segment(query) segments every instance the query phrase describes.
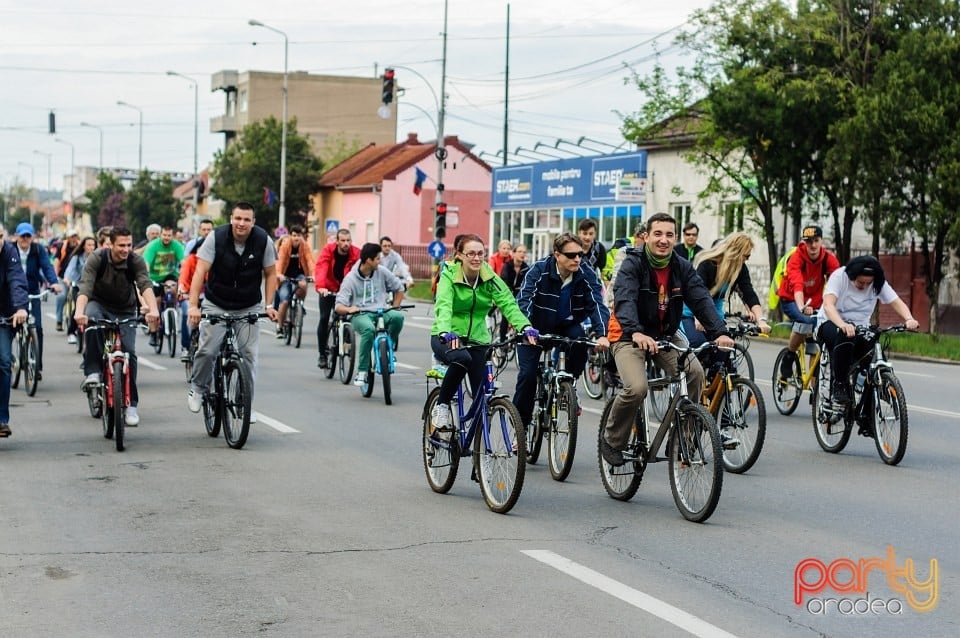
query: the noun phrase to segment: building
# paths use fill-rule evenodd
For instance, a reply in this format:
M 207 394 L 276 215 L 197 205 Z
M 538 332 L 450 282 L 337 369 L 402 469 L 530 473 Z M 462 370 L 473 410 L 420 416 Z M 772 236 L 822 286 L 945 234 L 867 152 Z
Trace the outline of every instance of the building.
M 287 101 L 288 119 L 296 118 L 298 132 L 310 138 L 316 151 L 319 155 L 328 139 L 342 137 L 347 143 L 356 142 L 363 144 L 393 144 L 396 138 L 396 108 L 386 120 L 378 117 L 377 110 L 381 103 L 382 82 L 379 77 L 368 78 L 311 74 L 301 71 L 287 73 L 288 93 Z M 211 77 L 211 91 L 224 91 L 224 114 L 211 119 L 209 131 L 224 134 L 225 147 L 229 146 L 246 125 L 273 116 L 278 120 L 282 119 L 283 73 L 252 71 L 221 70 Z

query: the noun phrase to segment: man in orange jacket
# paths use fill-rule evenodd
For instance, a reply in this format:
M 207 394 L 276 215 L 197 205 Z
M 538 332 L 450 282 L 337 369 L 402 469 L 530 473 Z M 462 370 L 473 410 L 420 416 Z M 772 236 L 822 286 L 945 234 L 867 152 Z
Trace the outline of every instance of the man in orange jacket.
M 283 336 L 284 322 L 290 299 L 294 293 L 302 299 L 306 293 L 306 278 L 314 263 L 313 256 L 309 246 L 303 239 L 304 227 L 297 225 L 292 225 L 288 234 L 280 238 L 278 242 L 278 254 L 276 266 L 277 276 L 279 283 L 274 305 L 278 310 L 278 323 L 277 334 L 278 338 Z

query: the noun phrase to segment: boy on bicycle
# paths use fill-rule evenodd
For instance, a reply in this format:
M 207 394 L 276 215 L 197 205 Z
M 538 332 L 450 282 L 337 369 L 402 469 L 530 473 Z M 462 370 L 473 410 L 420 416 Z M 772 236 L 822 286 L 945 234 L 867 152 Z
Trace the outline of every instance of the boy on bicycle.
M 360 250 L 360 256 L 357 263 L 344 278 L 336 297 L 335 311 L 339 314 L 361 313 L 353 316 L 350 321 L 352 327 L 359 336 L 359 358 L 354 385 L 363 386 L 371 364 L 370 354 L 376 329 L 374 317 L 367 311 L 377 311 L 392 306 L 388 301 L 388 294 L 393 293 L 392 309 L 383 313 L 384 322 L 392 340 L 396 343 L 404 322 L 403 314 L 395 309 L 402 303 L 405 287 L 404 283 L 388 269 L 380 265 L 381 246 L 374 243 L 366 243 Z
M 303 241 L 304 228 L 299 225 L 292 225 L 288 235 L 281 238 L 278 242 L 278 251 L 276 267 L 278 286 L 274 307 L 278 309 L 278 320 L 277 337 L 281 338 L 283 334 L 283 327 L 291 297 L 295 294 L 302 299 L 306 296 L 306 276 L 314 265 L 313 255 L 307 242 Z

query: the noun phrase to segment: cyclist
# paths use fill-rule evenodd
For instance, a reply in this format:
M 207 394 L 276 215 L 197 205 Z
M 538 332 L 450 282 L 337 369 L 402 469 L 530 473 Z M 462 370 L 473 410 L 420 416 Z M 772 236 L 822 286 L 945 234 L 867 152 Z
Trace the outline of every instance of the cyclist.
M 601 242 L 597 241 L 597 225 L 594 220 L 587 218 L 579 222 L 577 233 L 582 243 L 582 248 L 585 255 L 582 261 L 598 272 L 598 276 L 603 270 L 607 269 L 607 253 L 606 249 Z
M 360 250 L 359 260 L 344 278 L 336 297 L 335 311 L 339 314 L 347 314 L 384 309 L 391 306 L 389 299 L 392 293 L 392 307 L 396 308 L 401 304 L 404 293 L 404 283 L 384 266 L 380 265 L 380 245 L 373 243 L 366 243 Z M 359 357 L 354 385 L 363 386 L 371 364 L 370 356 L 376 329 L 373 317 L 368 314 L 357 314 L 349 320 L 359 338 Z M 404 322 L 403 313 L 397 310 L 387 310 L 383 315 L 385 324 L 392 340 L 396 343 Z
M 78 230 L 72 229 L 66 232 L 63 242 L 55 251 L 54 264 L 55 270 L 62 283 L 70 258 L 75 252 L 80 242 Z M 64 286 L 62 292 L 57 295 L 55 308 L 56 322 L 56 329 L 58 332 L 63 331 L 63 324 L 64 322 L 63 311 L 66 300 L 67 286 Z M 68 316 L 67 320 L 69 323 L 70 319 Z
M 610 313 L 603 301 L 603 288 L 595 269 L 584 263 L 583 243 L 578 237 L 564 232 L 555 239 L 553 254 L 534 263 L 524 280 L 518 299 L 519 308 L 538 332 L 557 334 L 573 338 L 584 338 L 583 320 L 589 318 L 599 349 L 606 349 L 610 345 L 605 335 Z M 517 347 L 519 372 L 513 401 L 524 425 L 531 421 L 536 395 L 539 359 L 543 350 L 540 346 L 523 344 Z M 567 371 L 577 378 L 582 374 L 588 355 L 586 345 L 576 344 L 570 348 L 566 359 Z
M 695 257 L 704 249 L 697 242 L 699 235 L 699 228 L 697 224 L 692 221 L 683 226 L 682 233 L 682 241 L 675 244 L 674 251 L 676 255 L 693 262 Z
M 306 275 L 313 266 L 314 262 L 312 253 L 307 242 L 303 240 L 304 228 L 299 225 L 292 225 L 288 234 L 279 239 L 276 269 L 278 284 L 274 307 L 278 309 L 278 319 L 277 338 L 281 338 L 283 334 L 283 327 L 290 299 L 294 293 L 302 300 L 306 294 Z
M 47 251 L 40 245 L 33 241 L 35 232 L 31 224 L 26 221 L 17 226 L 16 231 L 17 238 L 15 244 L 19 250 L 20 264 L 26 276 L 28 293 L 34 295 L 39 294 L 42 282 L 48 284 L 53 291 L 59 294 L 62 288 Z M 38 340 L 37 380 L 40 380 L 43 367 L 44 340 L 42 322 L 42 310 L 39 298 L 30 301 L 30 312 L 34 317 Z
M 497 252 L 490 256 L 488 260 L 488 263 L 495 274 L 499 276 L 502 271 L 503 266 L 511 259 L 511 251 L 512 245 L 509 240 L 501 240 L 498 244 Z
M 192 328 L 188 325 L 189 293 L 197 263 L 197 252 L 204 242 L 207 235 L 203 235 L 192 243 L 192 247 L 180 265 L 180 275 L 178 281 L 178 297 L 180 305 L 182 319 L 181 326 L 181 347 L 180 360 L 184 362 L 189 359 L 189 350 L 192 338 L 192 332 L 200 328 Z M 201 292 L 200 300 L 202 305 L 203 296 Z
M 89 319 L 124 319 L 135 317 L 139 306 L 137 290 L 147 305 L 146 319 L 149 327 L 155 330 L 159 317 L 157 303 L 143 257 L 134 253 L 131 231 L 121 227 L 113 227 L 110 232 L 110 247 L 94 252 L 88 257 L 81 277 L 74 318 L 80 328 L 85 328 Z M 122 348 L 129 354 L 130 386 L 130 406 L 126 409 L 125 420 L 128 426 L 135 427 L 139 424 L 137 378 L 136 331 L 134 325 L 124 325 L 121 329 Z M 102 331 L 88 331 L 83 334 L 87 340 L 83 354 L 84 386 L 99 384 L 101 359 L 104 348 Z
M 28 298 L 26 277 L 21 267 L 19 254 L 12 244 L 0 238 L 0 304 L 0 316 L 10 319 L 10 324 L 0 324 L 0 439 L 11 436 L 9 407 L 12 357 L 12 347 L 15 328 L 27 321 Z
M 152 241 L 160 237 L 162 230 L 161 224 L 151 223 L 145 228 L 145 239 L 137 243 L 134 250 L 138 254 L 142 254 L 147 245 Z
M 335 294 L 339 291 L 341 283 L 346 275 L 359 258 L 359 249 L 352 245 L 350 230 L 340 229 L 337 233 L 335 243 L 330 243 L 320 251 L 314 270 L 315 288 L 319 295 L 319 319 L 317 331 L 319 353 L 317 366 L 323 368 L 327 366 L 327 343 L 330 314 L 335 304 Z
M 204 219 L 199 222 L 197 236 L 189 240 L 184 247 L 184 253 L 189 255 L 199 240 L 206 237 L 214 229 L 214 225 L 212 221 L 208 219 Z
M 828 277 L 841 266 L 834 254 L 823 247 L 823 233 L 821 227 L 814 225 L 808 225 L 802 230 L 800 243 L 787 262 L 785 273 L 778 292 L 783 313 L 794 322 L 788 346 L 788 354 L 783 358 L 780 372 L 783 377 L 793 376 L 795 357 L 801 343 L 812 333 L 817 321 L 815 315 L 822 303 L 823 287 Z
M 198 248 L 196 269 L 191 283 L 188 306 L 188 325 L 193 328 L 199 325 L 201 317 L 200 302 L 201 291 L 205 296 L 205 310 L 214 313 L 232 312 L 241 314 L 260 312 L 264 300 L 273 298 L 276 287 L 275 265 L 276 253 L 266 231 L 255 225 L 254 208 L 249 202 L 239 201 L 233 207 L 229 223 L 216 228 Z M 225 325 L 206 322 L 200 326 L 200 338 L 194 361 L 190 390 L 188 394 L 188 408 L 195 413 L 200 411 L 204 394 L 208 389 L 212 378 L 214 361 L 226 332 Z M 257 325 L 244 322 L 238 326 L 237 333 L 240 353 L 248 367 L 255 387 L 258 353 L 259 330 Z M 272 322 L 277 320 L 277 311 L 268 304 L 265 311 Z M 251 411 L 251 422 L 255 420 Z
M 77 288 L 82 275 L 83 269 L 89 256 L 96 250 L 96 239 L 92 236 L 88 236 L 79 242 L 72 254 L 69 256 L 68 263 L 63 276 L 64 285 L 69 288 Z M 76 344 L 78 339 L 76 332 L 76 325 L 72 317 L 65 317 L 67 324 L 67 344 Z
M 623 455 L 637 411 L 647 394 L 646 357 L 653 356 L 660 367 L 670 375 L 676 372 L 678 353 L 669 350 L 658 351 L 657 340 L 683 341 L 677 334 L 684 303 L 692 308 L 695 315 L 705 327 L 706 335 L 722 347 L 733 347 L 733 342 L 722 319 L 718 315 L 708 290 L 690 262 L 677 256 L 672 250 L 676 241 L 676 221 L 667 213 L 656 213 L 647 220 L 645 241 L 642 249 L 628 248 L 614 285 L 614 312 L 610 319 L 608 337 L 624 387 L 613 400 L 604 436 L 600 437 L 600 453 L 606 462 L 615 466 L 624 465 Z M 699 399 L 704 379 L 703 369 L 695 358 L 687 362 L 688 394 Z
M 833 399 L 838 403 L 848 403 L 851 398 L 847 381 L 850 365 L 868 352 L 868 345 L 856 337 L 856 325 L 868 326 L 877 301 L 889 305 L 903 320 L 907 329 L 916 330 L 920 325 L 913 317 L 910 310 L 885 279 L 885 275 L 880 263 L 874 256 L 865 255 L 853 258 L 847 265 L 833 272 L 827 282 L 823 292 L 823 303 L 818 313 L 818 338 L 827 348 L 830 355 L 831 371 L 833 382 Z
M 521 311 L 509 288 L 484 260 L 485 249 L 482 239 L 474 234 L 461 235 L 455 246 L 456 258 L 445 266 L 441 272 L 437 288 L 434 321 L 431 330 L 431 349 L 438 359 L 448 367 L 441 383 L 438 401 L 431 413 L 434 428 L 448 432 L 452 422 L 450 403 L 464 377 L 469 375 L 471 389 L 480 388 L 483 382 L 487 353 L 481 348 L 458 350 L 460 337 L 479 343 L 490 343 L 490 338 L 485 319 L 492 305 L 496 304 L 511 324 L 533 344 L 539 335 Z
M 408 266 L 398 252 L 393 249 L 393 243 L 390 237 L 385 236 L 380 239 L 381 256 L 380 265 L 385 267 L 404 282 L 406 290 L 413 285 L 414 281 L 411 274 Z
M 150 277 L 155 282 L 154 291 L 158 300 L 164 298 L 163 284 L 167 281 L 177 281 L 179 273 L 179 266 L 184 257 L 184 247 L 180 242 L 174 239 L 174 228 L 168 225 L 161 227 L 160 236 L 149 242 L 143 250 L 142 255 L 147 265 Z M 150 335 L 150 345 L 154 346 L 159 337 L 155 332 Z

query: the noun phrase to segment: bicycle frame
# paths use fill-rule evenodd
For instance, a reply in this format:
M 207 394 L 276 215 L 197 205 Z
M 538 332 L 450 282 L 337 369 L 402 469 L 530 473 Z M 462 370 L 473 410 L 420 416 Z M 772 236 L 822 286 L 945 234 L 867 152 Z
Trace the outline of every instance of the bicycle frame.
M 486 363 L 486 379 L 481 391 L 476 392 L 469 409 L 464 413 L 463 409 L 464 401 L 463 383 L 458 387 L 456 395 L 456 409 L 460 447 L 460 456 L 465 457 L 470 455 L 474 437 L 481 433 L 483 437 L 484 447 L 487 453 L 491 453 L 490 438 L 490 426 L 487 407 L 490 401 L 495 396 L 496 388 L 494 382 L 494 367 L 488 355 Z M 504 440 L 509 440 L 510 436 L 505 423 L 501 425 Z M 464 427 L 465 422 L 469 422 L 469 427 Z M 511 456 L 514 452 L 508 452 Z

